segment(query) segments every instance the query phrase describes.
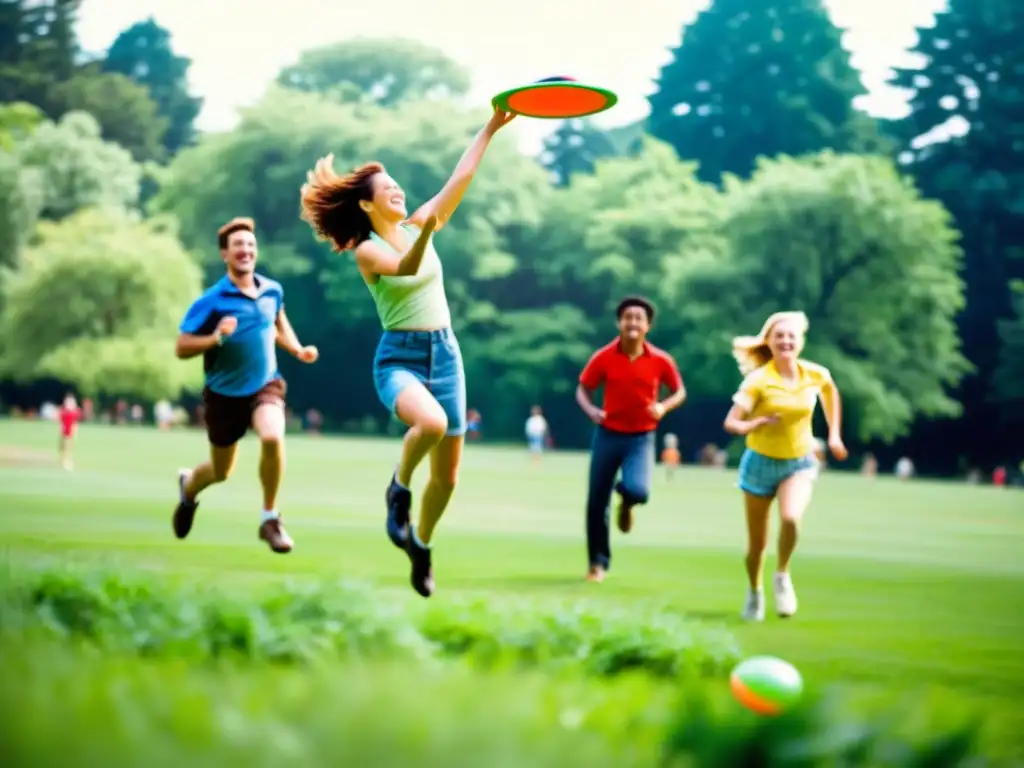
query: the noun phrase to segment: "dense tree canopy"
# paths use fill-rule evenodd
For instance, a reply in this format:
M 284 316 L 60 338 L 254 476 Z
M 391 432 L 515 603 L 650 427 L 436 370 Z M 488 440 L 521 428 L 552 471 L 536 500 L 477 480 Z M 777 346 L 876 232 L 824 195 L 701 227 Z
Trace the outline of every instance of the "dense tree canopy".
M 340 43 L 324 46 L 303 52 L 296 63 L 284 69 L 277 78 L 280 85 L 297 90 L 328 95 L 343 99 L 356 97 L 392 107 L 402 100 L 446 98 L 453 99 L 466 94 L 470 84 L 469 71 L 437 49 L 415 40 L 401 38 L 385 39 L 357 38 Z
M 167 128 L 167 120 L 160 115 L 157 106 L 146 88 L 135 83 L 126 76 L 116 73 L 103 73 L 96 67 L 87 67 L 79 70 L 67 81 L 55 85 L 51 92 L 51 100 L 60 114 L 76 111 L 89 113 L 100 125 L 102 138 L 115 143 L 128 150 L 137 161 L 158 160 L 164 156 L 163 137 Z
M 104 71 L 122 74 L 144 87 L 157 106 L 157 112 L 167 125 L 161 140 L 167 155 L 172 155 L 195 140 L 195 121 L 202 107 L 203 99 L 190 95 L 187 76 L 192 60 L 174 53 L 169 32 L 150 18 L 133 25 L 121 33 L 110 47 L 102 64 Z
M 106 394 L 129 395 L 152 400 L 176 396 L 202 383 L 198 364 L 185 365 L 172 356 L 173 344 L 180 315 L 200 289 L 200 273 L 171 232 L 160 231 L 124 211 L 85 209 L 58 223 L 41 224 L 37 243 L 24 252 L 21 268 L 4 286 L 0 371 L 18 381 L 47 376 L 65 381 L 92 395 Z
M 1003 341 L 998 330 L 999 321 L 1012 316 L 1011 282 L 1024 277 L 1024 252 L 1016 233 L 1024 229 L 1024 141 L 1019 133 L 1024 97 L 1020 84 L 1024 66 L 1024 5 L 1014 0 L 951 0 L 932 25 L 919 29 L 915 52 L 919 65 L 897 70 L 892 83 L 910 92 L 910 114 L 890 128 L 900 139 L 908 171 L 914 174 L 923 192 L 942 201 L 955 217 L 963 236 L 966 305 L 958 321 L 965 351 L 977 370 L 958 394 L 966 412 L 958 430 L 944 437 L 952 441 L 976 440 L 990 445 L 995 452 L 1010 450 L 1019 442 L 1015 431 L 1004 428 L 1001 407 L 991 402 L 992 380 Z
M 682 44 L 672 52 L 672 60 L 662 69 L 655 91 L 649 98 L 651 112 L 647 123 L 651 134 L 671 144 L 682 157 L 699 159 L 701 178 L 714 182 L 725 172 L 747 175 L 753 170 L 757 156 L 795 155 L 827 149 L 840 150 L 855 149 L 871 134 L 851 102 L 866 92 L 841 43 L 841 32 L 833 25 L 821 0 L 767 0 L 753 4 L 748 0 L 717 0 L 684 29 Z
M 844 396 L 849 436 L 861 449 L 940 455 L 947 470 L 966 452 L 972 461 L 1003 461 L 1014 449 L 998 424 L 1020 404 L 1020 312 L 1012 312 L 1010 280 L 1024 275 L 1014 232 L 1021 228 L 1021 143 L 1019 128 L 1022 11 L 1009 0 L 954 1 L 917 43 L 924 69 L 896 75 L 911 94 L 909 117 L 886 124 L 902 167 L 891 162 L 874 120 L 853 106 L 863 87 L 820 0 L 761 3 L 715 0 L 686 30 L 650 97 L 651 117 L 604 131 L 583 120 L 562 122 L 535 159 L 518 152 L 519 120 L 497 136 L 452 223 L 435 237 L 467 369 L 470 405 L 482 411 L 490 437 L 518 437 L 530 405 L 543 405 L 559 445 L 583 445 L 591 426 L 571 401 L 576 378 L 589 353 L 615 335 L 614 305 L 627 293 L 647 294 L 659 308 L 651 339 L 677 356 L 691 396 L 689 406 L 670 414 L 663 427 L 680 434 L 687 454 L 705 442 L 727 443 L 720 424 L 739 376 L 728 350 L 732 335 L 754 331 L 773 310 L 802 308 L 812 318 L 807 356 L 832 367 Z M 321 348 L 319 366 L 283 365 L 294 409 L 319 408 L 330 425 L 380 431 L 389 421 L 374 394 L 369 368 L 380 331 L 373 304 L 352 258 L 318 242 L 298 215 L 298 189 L 316 159 L 333 151 L 338 171 L 378 159 L 405 188 L 412 208 L 437 193 L 490 110 L 464 111 L 470 81 L 467 69 L 428 45 L 403 39 L 349 39 L 301 53 L 232 130 L 196 138 L 194 124 L 201 102 L 187 90 L 189 60 L 173 52 L 169 33 L 150 19 L 133 24 L 104 52 L 81 52 L 74 32 L 76 0 L 0 0 L 0 59 L 0 380 L 57 377 L 87 392 L 146 399 L 188 391 L 199 382 L 198 366 L 176 362 L 168 349 L 182 312 L 201 287 L 222 275 L 215 230 L 234 215 L 256 218 L 261 269 L 284 283 L 290 316 L 303 340 Z M 947 140 L 935 127 L 957 114 L 967 129 Z M 136 219 L 145 167 L 145 221 Z M 40 308 L 67 305 L 57 320 Z

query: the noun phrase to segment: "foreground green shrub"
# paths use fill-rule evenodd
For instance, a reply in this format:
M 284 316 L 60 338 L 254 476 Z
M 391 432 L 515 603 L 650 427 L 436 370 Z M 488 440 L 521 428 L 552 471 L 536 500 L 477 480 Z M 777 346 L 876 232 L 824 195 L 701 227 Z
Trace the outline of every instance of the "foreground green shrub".
M 64 636 L 86 639 L 103 647 L 150 656 L 174 656 L 195 660 L 237 657 L 281 663 L 296 663 L 320 658 L 415 659 L 466 657 L 479 666 L 537 667 L 549 670 L 571 668 L 604 678 L 635 670 L 655 677 L 672 678 L 724 675 L 740 654 L 733 635 L 672 613 L 638 609 L 627 611 L 604 605 L 575 605 L 520 601 L 437 602 L 426 608 L 408 608 L 406 604 L 351 583 L 278 586 L 256 597 L 230 597 L 210 589 L 174 588 L 153 579 L 127 581 L 120 574 L 63 570 L 21 572 L 0 584 L 0 629 L 43 627 Z
M 480 600 L 429 610 L 425 614 L 421 628 L 426 637 L 438 644 L 445 654 L 468 657 L 480 666 L 491 667 L 506 664 L 581 667 L 592 674 L 609 677 L 627 671 L 641 671 L 656 677 L 676 678 L 723 675 L 739 659 L 739 649 L 734 637 L 724 629 L 706 626 L 673 613 L 638 609 L 628 610 L 605 604 L 564 604 Z
M 688 684 L 683 690 L 640 674 L 602 678 L 534 673 L 475 672 L 462 665 L 435 666 L 414 661 L 322 664 L 314 668 L 236 663 L 197 666 L 173 657 L 147 658 L 105 650 L 91 643 L 1 634 L 0 739 L 7 765 L 68 767 L 81 765 L 208 766 L 416 766 L 423 768 L 565 768 L 569 766 L 651 768 L 922 768 L 985 767 L 996 764 L 980 757 L 974 730 L 948 714 L 948 703 L 916 700 L 913 707 L 891 701 L 858 708 L 837 695 L 821 698 L 812 694 L 804 707 L 778 719 L 759 718 L 735 705 L 721 681 Z
M 772 768 L 831 768 L 835 766 L 876 766 L 880 768 L 978 768 L 996 764 L 980 757 L 980 727 L 962 715 L 951 721 L 944 707 L 930 707 L 928 702 L 910 702 L 910 708 L 895 706 L 892 701 L 864 712 L 836 696 L 810 696 L 802 705 L 779 717 L 767 718 L 740 711 L 734 703 L 690 692 L 677 705 L 666 731 L 662 764 L 667 768 L 686 766 Z

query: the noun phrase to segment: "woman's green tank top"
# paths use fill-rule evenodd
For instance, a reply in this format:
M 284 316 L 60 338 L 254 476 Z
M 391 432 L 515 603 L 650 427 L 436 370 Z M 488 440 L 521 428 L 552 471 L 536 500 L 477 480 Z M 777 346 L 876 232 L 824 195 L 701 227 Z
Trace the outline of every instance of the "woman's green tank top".
M 382 326 L 386 330 L 435 330 L 450 327 L 451 323 L 449 308 L 443 284 L 443 268 L 431 240 L 428 244 L 417 274 L 408 276 L 378 276 L 377 282 L 367 285 L 374 300 Z M 421 232 L 413 225 L 406 224 L 399 227 L 405 234 L 410 248 Z M 375 233 L 371 233 L 371 238 L 394 252 L 394 248 Z

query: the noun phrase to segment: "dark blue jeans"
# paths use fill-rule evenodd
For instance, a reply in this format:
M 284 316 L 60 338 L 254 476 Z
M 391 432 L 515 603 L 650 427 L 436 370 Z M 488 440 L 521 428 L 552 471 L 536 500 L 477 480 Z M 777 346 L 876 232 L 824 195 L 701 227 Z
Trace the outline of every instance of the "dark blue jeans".
M 589 564 L 609 569 L 611 557 L 609 526 L 609 507 L 613 490 L 619 493 L 625 503 L 632 505 L 646 503 L 649 497 L 655 446 L 655 432 L 619 433 L 599 426 L 595 429 L 592 446 L 587 507 L 587 537 Z M 621 480 L 616 484 L 616 477 L 621 469 Z

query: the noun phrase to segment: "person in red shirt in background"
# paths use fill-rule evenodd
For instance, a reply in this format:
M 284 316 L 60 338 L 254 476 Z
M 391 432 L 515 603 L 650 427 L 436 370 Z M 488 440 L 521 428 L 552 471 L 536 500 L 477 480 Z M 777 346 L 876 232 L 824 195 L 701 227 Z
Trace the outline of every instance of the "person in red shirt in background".
M 642 297 L 627 297 L 617 307 L 619 337 L 597 351 L 590 359 L 580 376 L 576 394 L 577 403 L 596 425 L 592 445 L 587 509 L 588 581 L 600 582 L 610 567 L 609 506 L 613 489 L 620 497 L 617 519 L 619 530 L 626 534 L 632 529 L 632 508 L 648 501 L 654 462 L 656 428 L 663 415 L 682 404 L 687 394 L 678 367 L 670 354 L 645 341 L 656 313 L 651 303 Z M 601 408 L 594 404 L 592 395 L 603 384 L 604 390 Z M 658 400 L 662 384 L 672 392 L 665 400 Z M 621 469 L 622 477 L 617 484 L 616 477 Z
M 58 412 L 58 418 L 61 430 L 61 435 L 59 447 L 59 454 L 62 466 L 66 470 L 70 470 L 74 467 L 72 455 L 75 436 L 77 432 L 77 426 L 82 417 L 82 413 L 73 394 L 67 394 Z

